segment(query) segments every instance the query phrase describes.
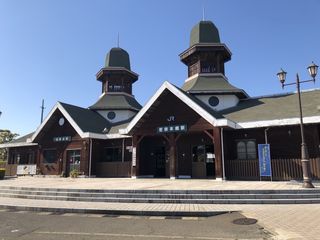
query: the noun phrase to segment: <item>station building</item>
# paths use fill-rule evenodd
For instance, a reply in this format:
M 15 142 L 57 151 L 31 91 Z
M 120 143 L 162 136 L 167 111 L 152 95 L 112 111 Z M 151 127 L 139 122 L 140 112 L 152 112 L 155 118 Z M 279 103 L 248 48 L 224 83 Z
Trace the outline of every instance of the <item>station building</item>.
M 132 93 L 132 86 L 138 79 L 138 74 L 131 70 L 129 54 L 121 48 L 112 48 L 106 56 L 105 66 L 95 75 L 101 86 L 101 94 L 98 100 L 89 107 L 85 108 L 65 103 L 58 102 L 35 132 L 9 143 L 0 145 L 8 151 L 7 175 L 23 174 L 23 168 L 30 174 L 56 175 L 69 176 L 71 169 L 77 169 L 83 176 L 114 177 L 201 178 L 224 179 L 259 180 L 259 171 L 257 145 L 266 142 L 270 144 L 273 180 L 302 179 L 299 116 L 297 93 L 290 93 L 258 97 L 251 97 L 243 90 L 231 84 L 225 73 L 225 63 L 231 60 L 231 52 L 225 44 L 221 42 L 218 30 L 211 21 L 201 21 L 191 29 L 189 47 L 179 55 L 181 61 L 187 66 L 187 78 L 179 87 L 165 81 L 142 108 Z M 302 92 L 302 98 L 306 140 L 310 157 L 312 175 L 313 179 L 320 179 L 320 90 L 316 89 Z M 29 166 L 33 167 L 32 174 Z

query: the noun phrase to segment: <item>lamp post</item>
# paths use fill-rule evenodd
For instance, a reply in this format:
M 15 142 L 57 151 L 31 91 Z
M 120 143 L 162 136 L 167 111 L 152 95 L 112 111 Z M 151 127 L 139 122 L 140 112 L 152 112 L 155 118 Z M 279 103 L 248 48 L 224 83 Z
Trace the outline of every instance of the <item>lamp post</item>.
M 307 146 L 305 140 L 304 130 L 302 109 L 301 98 L 300 84 L 303 83 L 311 82 L 315 82 L 315 78 L 317 74 L 318 66 L 312 62 L 312 64 L 307 68 L 312 79 L 308 80 L 300 81 L 299 76 L 300 75 L 296 74 L 296 82 L 288 83 L 285 84 L 286 76 L 287 73 L 282 69 L 281 70 L 277 75 L 281 83 L 283 89 L 286 86 L 292 85 L 296 85 L 297 86 L 297 90 L 299 103 L 300 123 L 301 139 L 301 157 L 303 176 L 303 188 L 314 188 L 312 181 L 310 163 L 308 151 Z

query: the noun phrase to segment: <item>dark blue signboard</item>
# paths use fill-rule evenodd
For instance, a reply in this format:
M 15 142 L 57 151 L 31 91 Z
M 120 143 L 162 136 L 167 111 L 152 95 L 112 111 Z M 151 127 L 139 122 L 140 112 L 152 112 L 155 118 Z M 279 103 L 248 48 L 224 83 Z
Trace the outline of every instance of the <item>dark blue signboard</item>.
M 258 144 L 259 165 L 259 167 L 260 176 L 272 176 L 271 165 L 270 149 L 270 145 L 268 144 Z

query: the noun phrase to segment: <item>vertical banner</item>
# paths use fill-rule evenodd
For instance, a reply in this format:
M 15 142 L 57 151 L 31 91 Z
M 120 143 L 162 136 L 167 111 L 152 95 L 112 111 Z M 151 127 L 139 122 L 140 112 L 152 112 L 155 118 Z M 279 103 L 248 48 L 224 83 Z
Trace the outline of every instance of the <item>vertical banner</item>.
M 132 166 L 135 167 L 136 165 L 136 147 L 133 147 L 132 150 Z
M 260 178 L 262 176 L 268 176 L 272 177 L 271 164 L 270 149 L 270 145 L 268 144 L 258 144 L 259 165 Z

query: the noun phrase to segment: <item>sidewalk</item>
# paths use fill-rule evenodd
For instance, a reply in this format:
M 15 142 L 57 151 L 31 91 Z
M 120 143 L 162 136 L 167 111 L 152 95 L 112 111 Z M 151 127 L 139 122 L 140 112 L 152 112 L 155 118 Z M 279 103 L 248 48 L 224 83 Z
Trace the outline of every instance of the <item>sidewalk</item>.
M 288 182 L 254 181 L 225 181 L 202 179 L 174 179 L 176 180 L 166 179 L 142 178 L 143 179 L 120 178 L 78 178 L 74 179 L 70 178 L 46 177 L 20 177 L 16 178 L 10 178 L 0 182 L 0 186 L 26 187 L 41 188 L 56 188 L 87 189 L 112 189 L 139 190 L 241 190 L 268 190 L 297 189 L 301 189 L 302 183 L 293 181 Z M 320 182 L 314 182 L 315 188 L 320 188 Z
M 141 203 L 118 203 L 96 202 L 61 201 L 39 200 L 12 198 L 1 197 L 0 200 L 0 205 L 13 206 L 19 206 L 23 211 L 23 207 L 46 208 L 54 207 L 59 208 L 75 209 L 108 210 L 116 210 L 153 212 L 160 211 L 177 212 L 181 211 L 198 212 L 221 212 L 238 211 L 247 217 L 258 219 L 258 224 L 277 235 L 275 239 L 320 239 L 320 204 L 305 204 L 276 205 L 266 204 L 262 205 L 256 204 L 252 205 L 216 204 L 163 204 Z M 293 182 L 257 182 L 235 181 L 195 180 L 141 179 L 90 179 L 80 178 L 76 179 L 64 178 L 19 177 L 0 181 L 0 186 L 24 187 L 43 188 L 102 189 L 116 189 L 176 190 L 236 190 L 243 189 L 247 190 L 284 189 L 301 189 L 301 183 Z M 316 182 L 315 186 L 320 189 L 320 183 Z

